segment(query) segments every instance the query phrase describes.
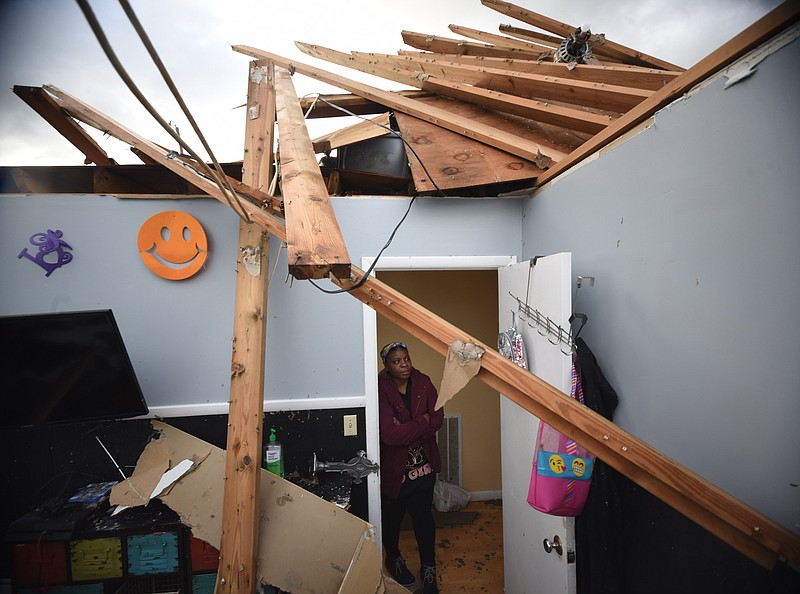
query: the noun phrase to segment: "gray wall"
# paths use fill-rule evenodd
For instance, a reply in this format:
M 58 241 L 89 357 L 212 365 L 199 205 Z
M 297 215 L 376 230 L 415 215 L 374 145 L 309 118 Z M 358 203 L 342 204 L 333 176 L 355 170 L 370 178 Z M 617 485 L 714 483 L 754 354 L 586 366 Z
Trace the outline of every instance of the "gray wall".
M 541 191 L 523 206 L 523 258 L 566 250 L 573 253 L 573 275 L 595 276 L 595 286 L 580 288 L 575 308 L 590 317 L 582 333 L 621 399 L 615 422 L 796 533 L 800 533 L 800 390 L 795 370 L 800 360 L 798 297 L 800 290 L 800 121 L 798 117 L 800 42 L 795 41 L 759 64 L 755 75 L 724 90 L 724 77 L 658 113 L 653 126 Z
M 122 200 L 107 196 L 6 196 L 0 197 L 0 315 L 109 308 L 113 309 L 149 407 L 166 416 L 225 413 L 228 400 L 239 218 L 225 206 L 210 199 L 164 200 Z M 348 295 L 327 295 L 304 281 L 287 281 L 286 251 L 273 239 L 271 250 L 265 400 L 277 401 L 365 396 L 362 309 L 360 302 Z M 385 255 L 516 255 L 520 249 L 519 200 L 442 200 L 418 199 Z M 174 209 L 186 210 L 202 223 L 209 239 L 209 259 L 204 270 L 188 280 L 164 281 L 146 269 L 138 254 L 136 239 L 141 224 L 154 213 Z M 333 202 L 353 262 L 360 266 L 362 256 L 376 256 L 407 208 L 408 198 L 339 198 Z M 59 229 L 73 249 L 74 260 L 45 278 L 45 270 L 17 256 L 24 247 L 34 252 L 28 237 L 48 229 Z M 329 281 L 320 281 L 321 288 L 336 289 Z

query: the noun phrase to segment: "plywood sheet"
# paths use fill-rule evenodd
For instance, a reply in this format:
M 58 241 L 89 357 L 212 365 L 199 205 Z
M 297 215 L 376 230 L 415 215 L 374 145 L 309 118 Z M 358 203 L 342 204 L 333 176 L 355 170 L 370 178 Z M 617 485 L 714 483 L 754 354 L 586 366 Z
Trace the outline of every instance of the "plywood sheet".
M 543 171 L 532 162 L 400 112 L 394 113 L 404 139 L 410 144 L 417 156 L 407 146 L 408 158 L 416 191 L 420 193 L 436 192 L 433 182 L 445 191 L 512 182 L 532 181 Z M 538 123 L 497 113 L 487 109 L 442 97 L 429 97 L 418 100 L 437 107 L 502 129 L 566 152 L 581 144 L 585 138 L 563 131 L 555 132 Z M 430 176 L 420 164 L 421 159 Z

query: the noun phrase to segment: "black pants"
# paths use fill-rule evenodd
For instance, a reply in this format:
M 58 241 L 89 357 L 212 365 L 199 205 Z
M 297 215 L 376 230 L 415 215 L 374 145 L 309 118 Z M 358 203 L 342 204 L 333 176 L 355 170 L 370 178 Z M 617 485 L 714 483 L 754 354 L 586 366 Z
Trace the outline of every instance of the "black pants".
M 420 484 L 404 484 L 397 499 L 382 497 L 382 541 L 388 559 L 393 559 L 399 556 L 399 539 L 400 529 L 406 510 L 410 516 L 418 547 L 421 562 L 428 565 L 435 565 L 435 525 L 432 512 L 433 492 L 436 477 L 434 473 L 413 481 Z

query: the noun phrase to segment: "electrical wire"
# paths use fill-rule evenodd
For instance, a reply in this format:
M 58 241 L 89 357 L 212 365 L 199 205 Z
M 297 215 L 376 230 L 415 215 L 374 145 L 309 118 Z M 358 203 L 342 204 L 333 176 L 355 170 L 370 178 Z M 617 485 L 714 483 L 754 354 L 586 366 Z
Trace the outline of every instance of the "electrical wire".
M 173 95 L 213 163 L 217 171 L 221 174 L 227 188 L 236 201 L 247 222 L 251 222 L 248 214 L 244 209 L 238 197 L 229 180 L 225 175 L 211 148 L 206 140 L 168 71 L 135 13 L 127 0 L 119 0 L 120 4 L 140 38 L 169 89 Z
M 94 13 L 86 0 L 76 0 L 96 38 L 107 57 L 118 74 L 141 104 L 162 127 L 204 170 L 207 176 L 213 178 L 231 208 L 236 212 L 237 210 L 216 172 L 212 170 L 160 115 L 144 96 L 133 81 L 116 55 L 101 26 Z M 238 196 L 232 192 L 241 213 L 236 213 L 247 222 L 251 222 L 248 214 L 239 201 Z M 121 4 L 125 0 L 120 0 Z
M 322 288 L 311 279 L 308 279 L 310 283 L 319 290 L 327 294 L 337 294 L 350 292 L 361 287 L 366 281 L 374 269 L 383 253 L 391 244 L 397 232 L 404 222 L 409 214 L 417 196 L 415 195 L 411 199 L 405 212 L 392 231 L 387 241 L 375 257 L 371 265 L 361 278 L 354 285 L 334 290 L 330 290 Z M 348 110 L 325 99 L 318 93 L 311 106 L 306 113 L 306 117 L 318 100 L 320 100 L 332 107 L 341 111 L 349 115 L 369 122 L 381 128 L 386 130 L 391 134 L 399 138 L 411 152 L 417 160 L 433 185 L 442 197 L 446 195 L 436 183 L 422 160 L 411 145 L 405 139 L 400 132 L 373 120 L 363 117 Z

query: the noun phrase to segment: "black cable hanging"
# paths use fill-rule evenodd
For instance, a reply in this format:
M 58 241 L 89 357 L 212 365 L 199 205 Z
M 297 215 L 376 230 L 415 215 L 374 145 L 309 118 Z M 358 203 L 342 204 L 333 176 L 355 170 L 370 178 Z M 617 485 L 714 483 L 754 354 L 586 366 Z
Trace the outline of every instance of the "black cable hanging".
M 86 0 L 76 0 L 94 34 L 107 57 L 118 74 L 141 104 L 162 127 L 203 169 L 207 176 L 213 178 L 231 208 L 236 212 L 237 210 L 217 173 L 208 166 L 196 153 L 172 128 L 160 115 L 144 96 L 133 81 L 117 57 L 91 8 Z M 236 193 L 230 188 L 239 210 L 237 214 L 247 222 L 251 222 L 249 215 L 242 206 Z M 124 0 L 119 0 L 129 18 L 136 28 L 138 21 L 129 5 L 126 9 Z M 152 46 L 148 40 L 142 39 L 149 51 Z M 155 49 L 151 55 L 158 65 L 161 61 L 153 56 Z M 168 85 L 172 91 L 174 87 L 169 80 Z M 218 163 L 214 160 L 215 166 L 219 167 Z M 183 108 L 183 101 L 179 100 Z M 190 118 L 194 126 L 194 119 Z M 178 91 L 174 89 L 173 94 Z M 160 66 L 159 71 L 163 71 Z

